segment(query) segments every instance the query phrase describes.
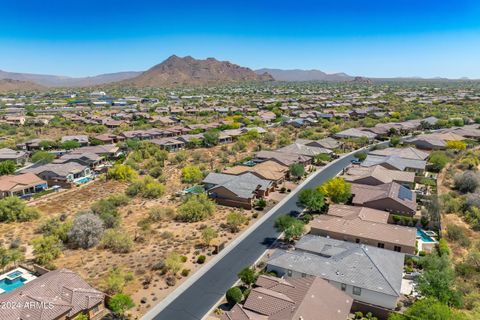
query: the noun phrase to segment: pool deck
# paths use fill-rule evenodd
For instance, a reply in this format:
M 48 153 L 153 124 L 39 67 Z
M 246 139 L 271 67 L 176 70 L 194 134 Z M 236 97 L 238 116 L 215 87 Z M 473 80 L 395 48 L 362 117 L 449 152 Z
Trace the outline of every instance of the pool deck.
M 5 273 L 1 275 L 0 276 L 0 281 L 5 279 L 12 280 L 7 276 L 15 272 L 19 272 L 22 274 L 17 277 L 20 277 L 24 279 L 25 279 L 24 284 L 29 282 L 37 278 L 36 276 L 35 276 L 29 271 L 23 268 L 19 267 Z M 2 294 L 6 292 L 6 291 L 0 288 L 0 294 Z

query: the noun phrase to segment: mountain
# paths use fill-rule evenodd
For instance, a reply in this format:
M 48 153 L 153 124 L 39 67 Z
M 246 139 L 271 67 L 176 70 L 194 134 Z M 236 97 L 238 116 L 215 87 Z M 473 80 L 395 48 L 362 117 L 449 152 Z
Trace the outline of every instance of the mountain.
M 32 82 L 24 81 L 9 79 L 1 79 L 0 82 L 0 93 L 10 92 L 29 91 L 39 91 L 45 89 L 45 87 L 39 85 Z
M 89 77 L 71 77 L 52 75 L 21 73 L 8 72 L 0 70 L 0 80 L 7 79 L 31 82 L 48 87 L 85 87 L 98 85 L 121 81 L 138 76 L 142 72 L 122 72 L 105 74 Z
M 259 74 L 267 73 L 272 75 L 275 80 L 280 81 L 330 81 L 334 82 L 343 81 L 348 81 L 354 78 L 344 73 L 338 73 L 328 74 L 322 71 L 318 70 L 308 70 L 294 69 L 288 70 L 263 68 L 255 71 Z
M 219 61 L 213 58 L 208 58 L 204 60 L 195 59 L 188 56 L 182 58 L 172 54 L 168 59 L 144 72 L 140 75 L 134 78 L 123 81 L 119 84 L 128 86 L 145 87 L 178 86 L 189 86 L 214 85 L 230 83 L 268 81 L 272 81 L 273 77 L 267 73 L 259 74 L 248 68 L 239 66 L 226 61 Z

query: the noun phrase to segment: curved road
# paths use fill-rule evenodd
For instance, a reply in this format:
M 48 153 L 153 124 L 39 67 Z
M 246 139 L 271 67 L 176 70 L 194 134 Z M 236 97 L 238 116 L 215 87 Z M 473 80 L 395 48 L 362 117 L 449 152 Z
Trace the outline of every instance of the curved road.
M 161 302 L 150 310 L 142 319 L 147 320 L 153 319 L 158 320 L 201 320 L 224 295 L 227 290 L 237 281 L 237 273 L 242 269 L 255 263 L 265 252 L 274 241 L 278 238 L 279 234 L 274 227 L 275 220 L 278 216 L 294 210 L 301 211 L 297 204 L 299 191 L 305 188 L 310 189 L 325 182 L 336 175 L 351 163 L 354 158 L 352 153 L 328 165 L 318 172 L 300 188 L 296 188 L 293 195 L 279 207 L 273 208 L 274 212 L 269 212 L 270 216 L 208 270 L 166 306 Z

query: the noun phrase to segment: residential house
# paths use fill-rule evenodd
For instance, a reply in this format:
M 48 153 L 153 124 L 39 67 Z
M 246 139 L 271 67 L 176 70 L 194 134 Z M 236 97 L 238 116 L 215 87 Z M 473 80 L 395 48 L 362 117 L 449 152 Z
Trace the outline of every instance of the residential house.
M 116 143 L 125 139 L 124 137 L 112 134 L 108 134 L 101 134 L 94 137 L 94 139 L 98 140 L 105 144 L 111 144 Z
M 295 142 L 295 143 L 286 146 L 276 150 L 278 152 L 296 155 L 298 155 L 310 157 L 313 159 L 317 156 L 321 154 L 331 154 L 332 152 L 331 150 L 320 147 L 309 146 Z
M 26 152 L 22 151 L 18 151 L 8 148 L 1 148 L 0 151 L 0 162 L 3 161 L 12 161 L 16 163 L 18 165 L 22 165 L 26 162 L 28 158 L 28 154 Z
M 308 276 L 301 278 L 295 278 L 287 277 L 283 279 L 264 275 L 260 275 L 257 280 L 255 286 L 251 291 L 243 305 L 238 303 L 229 311 L 222 315 L 221 320 L 246 320 L 250 319 L 275 320 L 314 320 L 318 319 L 320 314 L 322 319 L 335 320 L 345 320 L 348 318 L 353 301 L 351 297 L 326 281 L 318 277 Z
M 384 167 L 380 165 L 376 165 L 368 167 L 358 166 L 350 167 L 347 171 L 343 176 L 345 180 L 352 183 L 361 184 L 373 185 L 373 186 L 387 183 L 394 182 L 398 183 L 412 190 L 415 180 L 415 172 L 410 172 L 395 170 L 391 170 Z
M 317 215 L 309 224 L 311 234 L 346 241 L 368 245 L 413 255 L 416 250 L 416 228 L 388 224 L 389 216 L 388 212 L 370 208 L 335 204 L 329 206 L 327 214 Z
M 61 138 L 61 142 L 63 143 L 67 141 L 75 141 L 79 142 L 81 146 L 85 146 L 88 145 L 89 141 L 89 139 L 87 135 L 75 135 L 71 136 L 64 136 Z
M 332 285 L 348 294 L 359 304 L 375 305 L 383 308 L 392 309 L 396 308 L 398 299 L 400 296 L 404 263 L 404 254 L 371 246 L 311 235 L 306 235 L 297 242 L 294 251 L 276 249 L 267 262 L 267 271 L 274 271 L 280 276 L 286 275 L 293 278 L 301 278 L 309 275 L 319 277 L 328 281 Z
M 462 141 L 466 139 L 462 136 L 452 132 L 438 132 L 436 133 L 419 135 L 408 139 L 404 141 L 404 144 L 413 145 L 420 149 L 429 150 L 443 150 L 447 148 L 447 141 Z
M 241 165 L 227 168 L 222 172 L 226 174 L 237 175 L 242 174 L 246 172 L 250 172 L 265 180 L 269 180 L 273 181 L 274 188 L 275 187 L 280 185 L 284 182 L 289 170 L 288 166 L 283 165 L 275 161 L 267 160 L 267 161 L 257 164 L 253 166 L 247 166 Z
M 361 184 L 351 184 L 351 192 L 353 196 L 352 200 L 352 204 L 356 206 L 362 206 L 375 209 L 387 211 L 396 214 L 411 216 L 415 215 L 417 206 L 416 201 L 416 194 L 402 185 L 393 182 L 383 184 L 374 186 Z
M 372 141 L 376 138 L 377 134 L 368 131 L 364 131 L 356 128 L 350 128 L 337 133 L 334 136 L 337 138 L 366 138 L 370 141 Z
M 33 320 L 72 320 L 81 314 L 86 314 L 89 319 L 98 319 L 106 313 L 104 302 L 105 294 L 93 288 L 87 283 L 75 272 L 65 269 L 59 269 L 47 273 L 27 283 L 16 289 L 1 295 L 1 300 L 19 307 L 5 308 L 0 308 L 0 320 L 26 319 Z M 28 308 L 24 306 L 37 306 Z
M 122 152 L 119 147 L 114 144 L 107 144 L 103 145 L 92 146 L 82 147 L 71 151 L 70 153 L 73 154 L 78 154 L 89 153 L 94 154 L 105 157 L 106 158 L 113 159 L 119 157 L 122 153 Z
M 10 175 L 0 176 L 0 198 L 11 196 L 15 196 L 22 197 L 39 192 L 43 191 L 48 187 L 47 182 L 32 173 L 23 173 L 25 174 L 14 175 Z
M 253 206 L 253 202 L 255 199 L 262 198 L 268 195 L 273 188 L 273 181 L 262 179 L 252 173 L 248 172 L 237 175 L 224 174 L 210 172 L 203 181 L 204 186 L 207 191 L 208 195 L 221 205 L 251 209 Z
M 389 148 L 373 150 L 367 153 L 371 155 L 383 156 L 387 157 L 390 156 L 394 156 L 407 159 L 418 160 L 425 160 L 429 157 L 429 153 L 412 147 L 399 148 L 395 148 L 389 147 Z
M 295 163 L 303 164 L 304 165 L 308 165 L 312 163 L 312 157 L 308 156 L 301 155 L 275 151 L 263 150 L 255 153 L 254 160 L 256 162 L 261 162 L 265 161 L 270 160 L 274 161 L 286 166 L 289 166 Z
M 383 156 L 368 154 L 365 160 L 361 164 L 361 166 L 366 167 L 376 166 L 379 165 L 391 170 L 398 170 L 403 171 L 414 172 L 418 174 L 422 174 L 425 170 L 426 166 L 426 160 L 420 160 L 404 158 L 396 156 Z
M 169 151 L 177 151 L 185 147 L 185 142 L 184 142 L 177 138 L 168 138 L 167 137 L 163 138 L 150 140 L 151 143 L 158 145 L 161 149 Z
M 70 188 L 78 181 L 82 182 L 84 178 L 85 179 L 91 177 L 91 171 L 89 167 L 75 162 L 69 162 L 65 163 L 51 163 L 35 167 L 32 167 L 22 170 L 21 173 L 26 173 L 30 172 L 35 174 L 44 180 L 46 180 L 49 186 L 58 185 L 65 188 Z

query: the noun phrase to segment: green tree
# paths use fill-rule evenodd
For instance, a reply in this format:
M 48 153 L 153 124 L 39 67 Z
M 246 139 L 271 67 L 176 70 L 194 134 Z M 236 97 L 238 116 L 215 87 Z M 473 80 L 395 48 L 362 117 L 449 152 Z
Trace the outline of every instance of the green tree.
M 0 175 L 6 175 L 13 174 L 16 170 L 16 165 L 14 161 L 8 160 L 6 161 L 1 161 L 0 164 Z
M 135 306 L 135 305 L 132 299 L 129 295 L 122 293 L 118 293 L 114 295 L 113 295 L 109 301 L 108 304 L 109 308 L 117 315 L 123 317 L 127 311 Z
M 290 241 L 294 239 L 298 238 L 303 234 L 305 230 L 305 226 L 303 221 L 297 219 L 289 215 L 282 215 L 276 219 L 275 224 L 276 229 L 280 232 L 283 232 L 285 240 Z
M 59 146 L 63 149 L 68 150 L 79 148 L 81 145 L 78 141 L 74 140 L 69 140 L 64 142 Z
M 226 293 L 226 298 L 228 302 L 230 305 L 234 305 L 237 303 L 241 302 L 243 298 L 243 294 L 240 288 L 236 287 L 231 287 L 233 288 L 228 289 Z
M 238 277 L 246 286 L 251 287 L 257 280 L 258 275 L 256 273 L 254 269 L 249 267 L 247 267 L 243 269 L 238 273 Z
M 39 218 L 39 212 L 35 208 L 27 206 L 24 201 L 19 198 L 14 196 L 10 196 L 0 200 L 0 222 L 15 222 L 19 221 L 21 222 L 28 221 Z
M 414 320 L 418 319 L 427 320 L 457 320 L 466 319 L 458 313 L 449 308 L 448 306 L 432 298 L 418 300 L 405 311 L 403 315 L 401 314 L 393 313 L 389 316 L 388 320 Z
M 32 240 L 32 244 L 34 249 L 35 261 L 40 264 L 45 266 L 49 266 L 52 262 L 54 260 L 60 256 L 62 252 L 61 241 L 55 236 L 43 236 Z
M 419 291 L 425 296 L 434 298 L 443 303 L 454 306 L 460 305 L 461 298 L 459 292 L 456 291 L 454 285 L 455 277 L 455 273 L 451 265 L 448 255 L 439 256 L 436 252 L 432 252 L 421 259 L 419 263 L 423 267 L 423 271 L 417 281 Z
M 299 202 L 309 210 L 312 211 L 317 211 L 315 212 L 321 211 L 324 206 L 325 202 L 324 200 L 324 196 L 319 190 L 315 189 L 314 190 L 310 189 L 303 189 L 299 194 Z
M 209 130 L 203 134 L 205 146 L 210 147 L 217 145 L 218 145 L 219 141 L 219 134 L 218 130 Z
M 394 136 L 390 138 L 390 145 L 393 147 L 397 147 L 400 143 L 401 142 L 400 137 L 396 136 Z
M 31 160 L 31 162 L 41 164 L 45 164 L 50 163 L 55 159 L 55 155 L 52 153 L 45 151 L 37 151 L 32 155 Z
M 295 163 L 291 165 L 290 164 L 289 171 L 290 174 L 293 178 L 297 179 L 301 178 L 305 173 L 305 167 L 301 164 Z
M 210 227 L 207 227 L 203 229 L 201 233 L 202 239 L 206 246 L 210 246 L 210 244 L 214 239 L 218 237 L 218 232 L 214 229 Z
M 179 214 L 177 217 L 179 220 L 187 222 L 196 222 L 204 220 L 211 216 L 215 213 L 215 206 L 214 202 L 210 200 L 206 194 L 200 194 L 196 195 L 191 195 L 180 205 L 178 210 Z
M 337 203 L 344 203 L 348 201 L 351 196 L 351 184 L 347 182 L 341 177 L 336 177 L 329 180 L 322 185 L 318 187 L 318 191 L 328 197 L 329 197 L 332 202 Z
M 196 166 L 191 165 L 193 166 L 187 166 L 183 168 L 181 174 L 181 178 L 182 182 L 187 183 L 198 183 L 202 181 L 203 177 L 203 175 L 200 169 Z
M 450 160 L 446 153 L 442 151 L 435 151 L 430 154 L 428 161 L 428 162 L 430 166 L 430 170 L 437 172 L 441 171 L 446 165 Z
M 2 245 L 0 245 L 0 268 L 1 268 L 3 272 L 5 268 L 9 265 L 11 261 L 9 251 Z

